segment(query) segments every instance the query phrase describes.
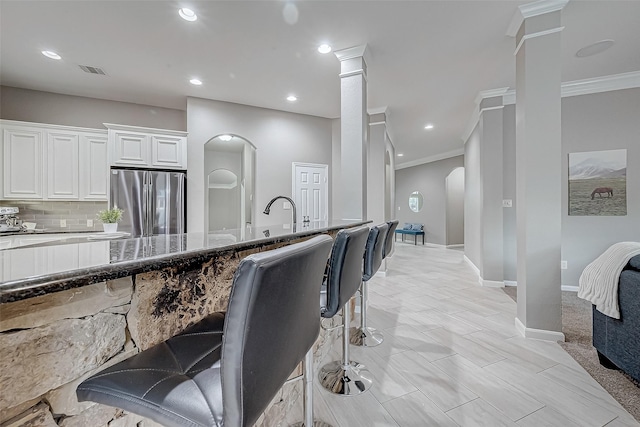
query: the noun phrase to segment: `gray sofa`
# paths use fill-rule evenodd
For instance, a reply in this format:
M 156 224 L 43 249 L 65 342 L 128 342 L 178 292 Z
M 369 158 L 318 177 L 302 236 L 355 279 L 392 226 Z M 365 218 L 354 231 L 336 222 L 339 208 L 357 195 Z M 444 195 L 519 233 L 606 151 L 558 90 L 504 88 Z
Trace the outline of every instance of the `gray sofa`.
M 600 362 L 604 367 L 620 369 L 640 383 L 640 255 L 632 258 L 620 275 L 618 298 L 620 313 L 620 319 L 615 319 L 602 314 L 593 307 L 593 345 L 597 349 Z

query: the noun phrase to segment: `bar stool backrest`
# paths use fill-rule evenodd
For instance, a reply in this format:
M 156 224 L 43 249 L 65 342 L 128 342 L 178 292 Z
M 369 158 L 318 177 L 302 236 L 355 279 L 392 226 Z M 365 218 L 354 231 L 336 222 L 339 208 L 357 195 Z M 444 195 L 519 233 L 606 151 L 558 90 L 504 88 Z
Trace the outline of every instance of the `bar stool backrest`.
M 386 235 L 383 255 L 383 259 L 387 257 L 387 255 L 391 253 L 393 247 L 394 235 L 396 229 L 399 223 L 399 220 L 387 221 L 388 231 Z
M 332 238 L 324 234 L 304 242 L 247 257 L 240 264 L 235 274 L 224 326 L 221 364 L 222 396 L 224 411 L 225 426 L 248 426 L 253 425 L 318 337 L 320 328 L 320 311 L 318 302 L 325 268 L 332 244 Z
M 388 226 L 385 222 L 372 228 L 369 233 L 364 256 L 364 268 L 362 280 L 367 282 L 377 272 L 382 262 L 385 242 L 388 229 Z
M 362 280 L 363 258 L 369 231 L 368 226 L 350 229 L 343 229 L 336 235 L 328 265 L 326 282 L 327 290 L 327 298 L 326 307 L 321 308 L 322 317 L 329 318 L 333 317 L 347 302 L 356 292 Z

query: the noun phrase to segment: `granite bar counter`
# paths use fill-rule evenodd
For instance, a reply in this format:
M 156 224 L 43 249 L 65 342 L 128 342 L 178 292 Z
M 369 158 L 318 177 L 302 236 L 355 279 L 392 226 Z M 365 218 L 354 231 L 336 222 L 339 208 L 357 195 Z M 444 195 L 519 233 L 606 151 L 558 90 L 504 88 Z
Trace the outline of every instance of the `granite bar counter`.
M 369 221 L 337 221 L 299 224 L 295 230 L 283 225 L 216 232 L 103 240 L 103 235 L 74 236 L 0 251 L 0 391 L 0 423 L 10 422 L 14 425 L 81 426 L 135 426 L 142 420 L 144 426 L 154 426 L 152 422 L 114 408 L 88 402 L 78 403 L 75 397 L 75 387 L 84 379 L 102 369 L 167 339 L 213 312 L 226 310 L 233 276 L 240 260 L 253 253 L 272 249 L 307 239 L 318 234 L 335 235 L 339 229 L 363 225 Z M 301 385 L 296 381 L 285 386 L 258 422 L 260 426 L 278 425 L 301 394 Z M 317 366 L 339 343 L 336 332 L 322 332 L 315 346 Z

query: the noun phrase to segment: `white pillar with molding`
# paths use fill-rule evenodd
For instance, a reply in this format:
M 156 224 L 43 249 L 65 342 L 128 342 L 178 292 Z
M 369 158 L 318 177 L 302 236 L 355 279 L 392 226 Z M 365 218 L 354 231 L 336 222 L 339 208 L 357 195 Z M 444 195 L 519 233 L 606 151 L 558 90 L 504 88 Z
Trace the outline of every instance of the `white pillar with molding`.
M 367 67 L 365 59 L 366 45 L 336 51 L 335 55 L 341 62 L 341 156 L 341 182 L 333 186 L 341 192 L 341 199 L 342 207 L 341 218 L 345 220 L 362 220 L 367 218 L 367 129 L 368 125 L 367 106 Z
M 567 1 L 545 1 L 519 6 L 520 17 L 516 17 L 511 28 L 516 31 L 516 162 L 517 270 L 518 294 L 516 326 L 525 337 L 557 341 L 563 339 L 560 261 L 561 251 L 561 128 L 561 11 Z

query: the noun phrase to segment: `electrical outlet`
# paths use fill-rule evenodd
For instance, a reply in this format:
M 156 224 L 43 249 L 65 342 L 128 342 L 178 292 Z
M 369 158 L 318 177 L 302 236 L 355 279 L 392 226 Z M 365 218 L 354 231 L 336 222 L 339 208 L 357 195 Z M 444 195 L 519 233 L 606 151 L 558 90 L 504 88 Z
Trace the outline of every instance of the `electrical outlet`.
M 287 201 L 284 201 L 283 204 L 283 209 L 286 210 L 290 210 L 291 208 L 291 203 Z
M 566 260 L 562 260 L 561 263 L 561 269 L 565 269 L 565 271 L 568 267 L 567 262 Z
M 87 219 L 86 225 L 88 226 L 86 227 L 93 227 L 94 225 L 94 221 L 91 219 Z
M 506 208 L 511 208 L 512 206 L 512 200 L 510 199 L 507 199 L 503 200 L 502 206 Z
M 60 227 L 62 228 L 66 228 L 67 226 L 66 220 L 65 219 L 61 219 L 60 222 Z

